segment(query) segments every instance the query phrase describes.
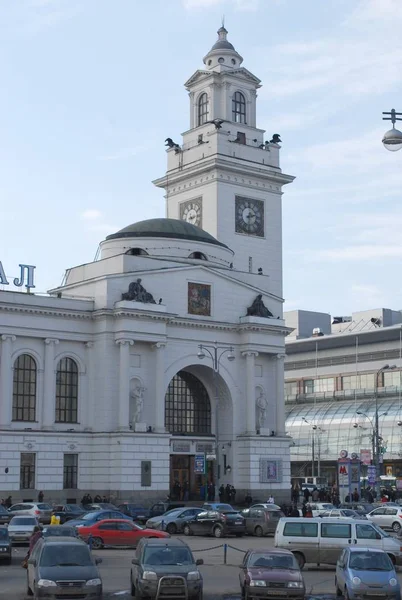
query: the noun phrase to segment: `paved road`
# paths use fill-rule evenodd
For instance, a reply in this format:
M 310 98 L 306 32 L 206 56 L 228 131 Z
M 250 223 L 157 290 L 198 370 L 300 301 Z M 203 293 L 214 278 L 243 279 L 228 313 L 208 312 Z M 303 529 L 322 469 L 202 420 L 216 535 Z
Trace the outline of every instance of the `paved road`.
M 204 580 L 204 600 L 214 600 L 219 597 L 225 596 L 229 600 L 240 600 L 238 578 L 239 568 L 244 552 L 249 548 L 266 548 L 273 547 L 273 538 L 258 538 L 254 537 L 217 539 L 201 537 L 182 538 L 191 546 L 196 558 L 203 558 L 205 564 L 200 567 Z M 100 569 L 104 584 L 105 600 L 122 598 L 126 600 L 130 599 L 129 588 L 131 561 L 133 554 L 133 549 L 117 549 L 112 548 L 93 552 L 103 559 Z M 13 561 L 11 566 L 0 565 L 0 600 L 26 600 L 26 571 L 19 566 L 26 553 L 26 547 L 13 548 Z M 308 593 L 313 596 L 320 595 L 334 594 L 334 568 L 310 568 L 303 570 Z M 224 564 L 224 554 L 223 547 L 224 543 L 228 544 L 227 557 L 227 565 Z M 402 573 L 399 577 L 402 584 Z

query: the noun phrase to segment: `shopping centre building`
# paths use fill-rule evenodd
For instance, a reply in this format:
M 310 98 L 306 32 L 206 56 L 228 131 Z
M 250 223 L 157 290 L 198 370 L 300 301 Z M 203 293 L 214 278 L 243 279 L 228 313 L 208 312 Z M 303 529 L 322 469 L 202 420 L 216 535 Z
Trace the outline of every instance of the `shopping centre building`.
M 349 456 L 355 453 L 367 463 L 373 456 L 373 435 L 375 427 L 375 407 L 377 398 L 381 447 L 382 475 L 391 481 L 395 478 L 402 478 L 402 453 L 401 354 L 402 312 L 386 309 L 376 309 L 352 314 L 346 317 L 331 317 L 327 314 L 307 311 L 292 311 L 285 314 L 286 325 L 293 330 L 286 342 L 285 381 L 286 431 L 293 439 L 291 450 L 291 469 L 293 477 L 319 474 L 330 482 L 335 482 L 337 477 L 337 461 L 342 450 L 346 450 Z

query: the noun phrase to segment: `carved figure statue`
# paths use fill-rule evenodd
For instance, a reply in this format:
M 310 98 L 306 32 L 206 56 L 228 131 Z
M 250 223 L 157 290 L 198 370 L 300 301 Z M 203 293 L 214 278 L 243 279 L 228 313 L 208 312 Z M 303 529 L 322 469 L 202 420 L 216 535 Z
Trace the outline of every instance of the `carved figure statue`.
M 142 280 L 139 278 L 134 282 L 130 283 L 127 293 L 122 293 L 122 300 L 126 300 L 139 302 L 156 304 L 152 294 L 148 293 L 141 283 Z
M 266 420 L 267 407 L 268 405 L 264 392 L 261 390 L 259 395 L 256 400 L 257 415 L 257 428 L 259 429 L 263 428 Z
M 145 389 L 141 386 L 137 380 L 135 380 L 132 388 L 130 392 L 130 397 L 132 408 L 132 415 L 131 424 L 134 429 L 135 424 L 140 422 L 142 416 L 143 408 L 143 397 Z
M 264 304 L 262 298 L 262 294 L 258 294 L 250 307 L 247 308 L 247 316 L 255 316 L 264 318 L 268 318 L 273 317 L 273 315 Z

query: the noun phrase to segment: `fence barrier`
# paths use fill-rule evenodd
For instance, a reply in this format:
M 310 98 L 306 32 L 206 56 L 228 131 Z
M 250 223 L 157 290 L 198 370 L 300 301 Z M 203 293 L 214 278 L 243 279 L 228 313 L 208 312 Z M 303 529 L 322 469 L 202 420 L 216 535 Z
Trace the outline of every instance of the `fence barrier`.
M 223 548 L 223 558 L 224 560 L 223 564 L 226 565 L 227 563 L 227 552 L 228 548 L 240 552 L 244 554 L 246 553 L 246 550 L 240 549 L 233 546 L 229 544 L 224 543 L 217 546 L 207 548 L 197 549 L 192 550 L 193 553 L 208 551 L 214 550 L 216 549 Z

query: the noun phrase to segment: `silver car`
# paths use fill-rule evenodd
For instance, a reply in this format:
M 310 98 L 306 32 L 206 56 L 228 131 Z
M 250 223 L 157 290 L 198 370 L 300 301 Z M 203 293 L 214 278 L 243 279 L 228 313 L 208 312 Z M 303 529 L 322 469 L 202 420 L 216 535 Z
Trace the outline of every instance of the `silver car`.
M 35 517 L 29 516 L 16 516 L 11 519 L 8 527 L 9 537 L 13 543 L 25 542 L 29 541 L 34 529 L 34 527 L 39 526 L 39 522 Z
M 392 530 L 397 533 L 401 532 L 402 526 L 402 508 L 395 505 L 390 506 L 385 503 L 384 502 L 384 506 L 379 507 L 367 514 L 367 519 L 373 522 L 377 525 L 383 529 L 387 529 Z
M 178 509 L 173 509 L 162 515 L 149 519 L 146 523 L 147 528 L 163 530 L 168 532 L 170 534 L 178 533 L 183 531 L 183 527 L 197 515 L 202 512 L 202 508 L 180 508 Z
M 9 512 L 13 515 L 29 515 L 34 517 L 38 519 L 41 523 L 48 524 L 50 523 L 51 517 L 53 510 L 52 506 L 46 503 L 24 502 L 22 503 L 14 504 L 9 508 Z
M 350 518 L 362 520 L 366 519 L 366 516 L 361 515 L 354 510 L 348 509 L 334 509 L 332 510 L 328 510 L 320 513 L 319 516 L 323 518 L 329 517 L 333 518 L 342 519 L 352 519 Z

